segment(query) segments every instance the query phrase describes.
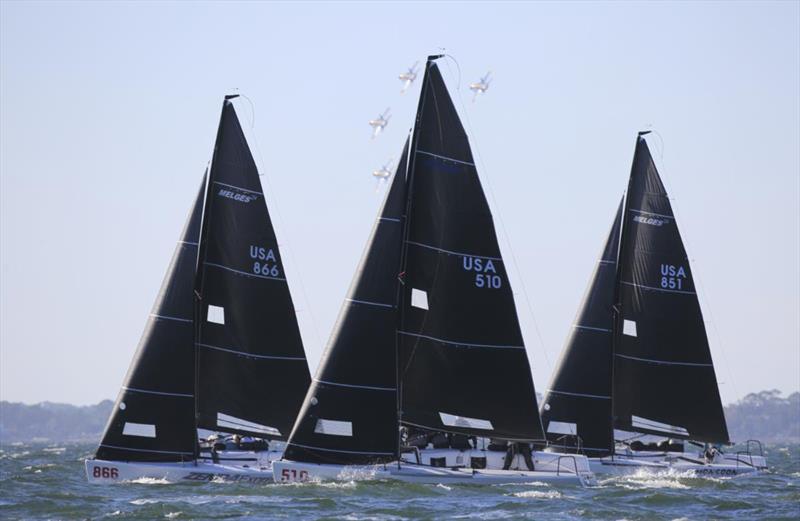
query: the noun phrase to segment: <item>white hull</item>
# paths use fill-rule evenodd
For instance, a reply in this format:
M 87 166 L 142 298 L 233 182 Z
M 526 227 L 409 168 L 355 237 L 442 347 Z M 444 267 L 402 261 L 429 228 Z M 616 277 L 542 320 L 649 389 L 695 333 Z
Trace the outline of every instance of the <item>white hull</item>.
M 186 481 L 199 481 L 203 482 L 220 481 L 232 481 L 257 484 L 273 482 L 272 462 L 281 457 L 282 453 L 278 451 L 266 451 L 257 453 L 236 451 L 226 453 L 220 458 L 226 458 L 218 463 L 203 459 L 184 463 L 156 462 L 127 462 L 86 459 L 85 464 L 87 479 L 91 484 L 103 484 L 129 482 L 140 480 L 157 480 L 171 483 Z
M 405 454 L 402 462 L 363 466 L 305 463 L 286 460 L 275 461 L 272 466 L 275 482 L 283 482 L 373 480 L 393 480 L 406 482 L 434 484 L 444 483 L 467 484 L 486 484 L 540 482 L 580 485 L 594 485 L 596 481 L 585 456 L 542 452 L 534 452 L 532 456 L 535 470 L 531 471 L 520 465 L 521 456 L 515 459 L 510 470 L 501 470 L 505 453 L 477 450 L 431 449 L 420 451 L 421 464 L 408 461 L 409 454 Z M 487 468 L 478 469 L 465 466 L 472 457 L 487 457 Z M 430 465 L 431 458 L 446 458 L 447 466 L 439 467 Z M 459 457 L 463 458 L 460 463 L 453 461 Z
M 696 476 L 729 477 L 759 473 L 767 468 L 766 461 L 763 456 L 754 456 L 747 454 L 718 454 L 712 462 L 706 462 L 701 454 L 636 451 L 600 458 L 589 458 L 591 470 L 597 474 L 604 474 L 623 475 L 637 472 L 692 471 Z

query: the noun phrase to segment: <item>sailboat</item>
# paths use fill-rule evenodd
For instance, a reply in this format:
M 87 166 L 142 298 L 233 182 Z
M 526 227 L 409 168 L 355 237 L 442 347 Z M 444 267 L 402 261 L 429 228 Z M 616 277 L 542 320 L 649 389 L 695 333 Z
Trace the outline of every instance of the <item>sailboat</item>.
M 530 368 L 503 259 L 497 241 L 492 216 L 477 174 L 469 143 L 436 62 L 441 56 L 430 56 L 426 64 L 415 123 L 327 347 L 294 426 L 282 459 L 272 464 L 276 482 L 348 479 L 383 479 L 428 483 L 481 483 L 547 481 L 586 483 L 594 480 L 586 456 L 524 451 L 530 442 L 544 439 Z M 500 450 L 480 446 L 478 438 L 492 438 Z
M 174 481 L 210 481 L 216 478 L 253 482 L 272 481 L 271 462 L 282 454 L 275 450 L 251 450 L 257 440 L 287 440 L 311 379 L 281 257 L 255 163 L 232 102 L 238 95 L 225 96 L 212 161 L 197 195 L 153 309 L 94 458 L 85 460 L 89 482 L 110 482 L 152 478 Z M 198 439 L 198 428 L 252 439 L 249 444 L 210 446 L 202 451 Z
M 552 381 L 544 399 L 541 414 L 549 441 L 564 450 L 588 454 L 594 472 L 622 473 L 641 470 L 688 469 L 700 475 L 737 475 L 767 468 L 760 443 L 749 439 L 746 450 L 731 454 L 722 451 L 721 446 L 731 445 L 703 319 L 690 265 L 668 197 L 648 147 L 644 132 L 639 132 L 627 192 L 618 209 Z M 645 444 L 643 436 L 658 437 L 660 441 Z

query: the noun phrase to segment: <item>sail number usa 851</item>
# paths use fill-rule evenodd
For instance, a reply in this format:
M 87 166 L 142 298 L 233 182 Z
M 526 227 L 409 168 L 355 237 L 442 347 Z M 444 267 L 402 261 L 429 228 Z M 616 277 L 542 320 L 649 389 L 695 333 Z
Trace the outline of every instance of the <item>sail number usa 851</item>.
M 474 281 L 474 285 L 479 288 L 496 289 L 502 287 L 502 280 L 501 276 L 497 274 L 497 271 L 492 260 L 476 257 L 464 256 L 462 262 L 462 268 L 466 271 L 475 273 Z

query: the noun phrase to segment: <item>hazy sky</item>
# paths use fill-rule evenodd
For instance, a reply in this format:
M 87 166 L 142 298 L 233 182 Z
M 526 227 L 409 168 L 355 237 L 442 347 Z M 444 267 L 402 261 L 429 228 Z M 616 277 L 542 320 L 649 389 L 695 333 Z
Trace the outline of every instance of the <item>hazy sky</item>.
M 459 62 L 443 61 L 441 67 L 468 129 L 512 277 L 538 391 L 546 387 L 627 180 L 637 131 L 651 126 L 659 132 L 650 142 L 673 204 L 695 271 L 724 402 L 767 387 L 794 392 L 800 381 L 800 3 L 770 3 L 386 3 L 0 3 L 0 397 L 7 400 L 88 403 L 116 396 L 212 149 L 223 95 L 237 89 L 253 101 L 238 104 L 244 125 L 254 123 L 251 140 L 286 261 L 313 372 L 354 271 L 383 194 L 376 193 L 371 171 L 399 154 L 415 110 L 419 84 L 402 96 L 398 73 L 443 46 Z M 491 69 L 495 79 L 486 95 L 473 104 L 467 85 Z M 385 133 L 371 142 L 368 121 L 389 106 L 394 114 Z

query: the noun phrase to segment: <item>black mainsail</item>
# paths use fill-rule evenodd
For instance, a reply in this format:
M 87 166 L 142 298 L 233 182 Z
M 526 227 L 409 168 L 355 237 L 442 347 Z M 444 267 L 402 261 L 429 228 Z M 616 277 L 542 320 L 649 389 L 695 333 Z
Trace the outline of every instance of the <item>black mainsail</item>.
M 491 213 L 480 183 L 467 137 L 436 63 L 429 60 L 422 87 L 410 158 L 408 180 L 409 190 L 403 267 L 405 273 L 400 302 L 398 370 L 401 389 L 401 423 L 430 429 L 516 440 L 544 439 L 531 373 L 508 278 L 497 240 Z
M 617 280 L 613 372 L 613 415 L 618 429 L 707 442 L 730 443 L 702 314 L 689 262 L 666 191 L 660 179 L 645 139 L 639 134 L 625 203 Z
M 541 414 L 548 441 L 561 449 L 580 449 L 593 456 L 604 456 L 613 452 L 614 446 L 613 430 L 611 426 L 612 412 L 612 387 L 613 329 L 612 305 L 614 300 L 623 201 L 620 201 L 613 223 L 585 294 L 550 386 L 545 395 Z
M 275 234 L 265 202 L 257 169 L 231 100 L 234 96 L 227 96 L 224 102 L 214 153 L 209 173 L 195 285 L 195 318 L 197 354 L 196 384 L 197 426 L 206 429 L 238 433 L 273 439 L 286 439 L 308 388 L 310 377 L 298 325 Z
M 134 357 L 96 453 L 96 459 L 134 461 L 181 461 L 194 459 L 197 436 L 194 415 L 194 342 L 192 292 L 205 186 L 205 176 L 178 243 Z
M 362 464 L 397 460 L 399 423 L 442 431 L 482 435 L 515 440 L 544 439 L 530 369 L 505 268 L 497 242 L 492 217 L 479 181 L 466 135 L 433 57 L 427 62 L 413 135 L 398 169 L 323 360 L 297 420 L 284 455 L 285 459 L 317 463 Z
M 409 144 L 407 140 L 400 161 L 334 329 L 328 346 L 320 362 L 318 371 L 301 410 L 284 454 L 287 459 L 319 463 L 363 464 L 396 460 L 398 445 L 395 339 L 397 321 L 396 302 L 406 194 L 406 167 Z
M 542 413 L 550 441 L 573 448 L 579 445 L 591 456 L 603 456 L 614 452 L 614 429 L 625 431 L 715 443 L 730 443 L 705 328 L 688 258 L 680 236 L 670 202 L 642 132 L 638 136 L 626 198 L 616 217 L 578 317 L 547 395 Z

